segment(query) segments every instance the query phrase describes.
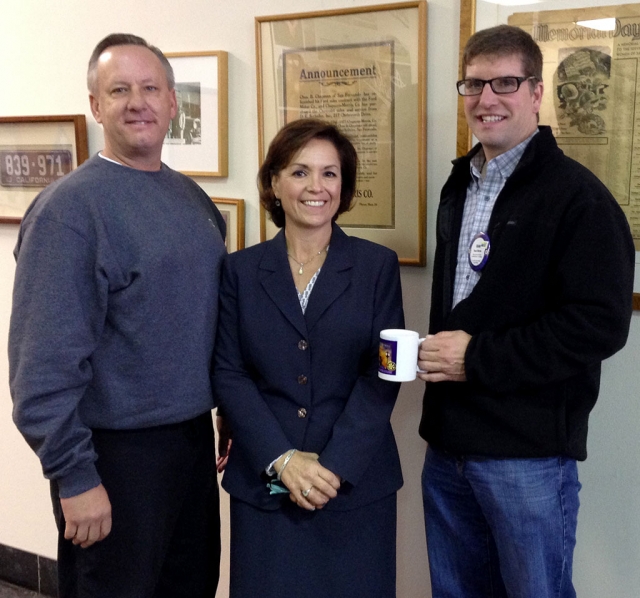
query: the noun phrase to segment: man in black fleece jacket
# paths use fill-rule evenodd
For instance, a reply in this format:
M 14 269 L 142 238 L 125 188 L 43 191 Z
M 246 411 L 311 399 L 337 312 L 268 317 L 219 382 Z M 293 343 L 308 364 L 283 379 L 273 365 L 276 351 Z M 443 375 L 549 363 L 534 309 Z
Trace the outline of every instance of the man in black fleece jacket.
M 528 598 L 573 597 L 572 568 L 580 490 L 576 461 L 585 459 L 588 416 L 598 396 L 601 362 L 624 346 L 630 325 L 635 249 L 624 214 L 604 185 L 589 170 L 562 154 L 549 128 L 537 124 L 543 90 L 541 50 L 529 35 L 517 28 L 504 25 L 476 33 L 468 42 L 463 59 L 464 79 L 457 84 L 470 128 L 480 143 L 455 164 L 443 189 L 439 208 L 429 335 L 420 348 L 419 362 L 426 384 L 420 433 L 429 444 L 423 474 L 423 494 L 433 597 L 481 598 L 489 595 Z

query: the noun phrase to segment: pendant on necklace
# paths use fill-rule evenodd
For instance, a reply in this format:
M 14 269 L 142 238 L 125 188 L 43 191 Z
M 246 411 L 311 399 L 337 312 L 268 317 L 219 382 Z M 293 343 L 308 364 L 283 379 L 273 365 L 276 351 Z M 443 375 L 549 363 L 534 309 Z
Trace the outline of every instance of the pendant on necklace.
M 318 253 L 313 256 L 305 262 L 301 262 L 299 261 L 289 253 L 287 251 L 287 256 L 292 260 L 299 266 L 298 273 L 299 275 L 303 275 L 303 270 L 304 266 L 310 263 L 324 251 L 327 252 L 329 248 L 329 244 L 323 249 L 319 250 Z

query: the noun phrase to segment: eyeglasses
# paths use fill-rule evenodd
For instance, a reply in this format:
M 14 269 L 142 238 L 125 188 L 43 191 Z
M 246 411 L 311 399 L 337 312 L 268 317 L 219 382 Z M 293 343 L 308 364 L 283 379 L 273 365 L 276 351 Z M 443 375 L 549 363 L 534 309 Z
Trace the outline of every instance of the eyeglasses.
M 485 84 L 489 84 L 492 91 L 497 94 L 509 94 L 517 92 L 524 81 L 533 80 L 537 81 L 537 78 L 533 76 L 528 77 L 508 76 L 494 78 L 490 80 L 485 80 L 473 78 L 464 79 L 457 82 L 456 85 L 458 92 L 461 96 L 473 96 L 482 94 Z

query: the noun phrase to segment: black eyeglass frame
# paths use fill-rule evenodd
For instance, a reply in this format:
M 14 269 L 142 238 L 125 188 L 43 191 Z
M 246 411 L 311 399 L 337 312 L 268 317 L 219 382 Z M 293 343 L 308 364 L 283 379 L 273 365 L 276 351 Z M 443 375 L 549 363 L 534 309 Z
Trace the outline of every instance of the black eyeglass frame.
M 506 95 L 517 92 L 520 88 L 523 82 L 531 80 L 538 82 L 538 78 L 534 76 L 522 77 L 524 76 L 501 76 L 489 80 L 485 80 L 477 78 L 467 78 L 456 82 L 456 87 L 459 95 L 463 97 L 472 96 L 477 96 L 482 94 L 485 85 L 488 84 L 494 93 L 500 95 Z M 501 80 L 506 79 L 514 79 L 517 83 L 516 89 L 512 91 L 499 91 L 494 88 L 494 81 Z M 460 88 L 468 81 L 475 81 L 483 84 L 478 93 L 461 93 Z

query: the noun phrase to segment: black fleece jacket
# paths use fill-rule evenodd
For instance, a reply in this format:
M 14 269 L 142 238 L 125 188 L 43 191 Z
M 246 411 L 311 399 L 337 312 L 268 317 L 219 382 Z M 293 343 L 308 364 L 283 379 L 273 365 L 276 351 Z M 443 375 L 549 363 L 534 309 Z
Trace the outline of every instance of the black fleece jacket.
M 601 362 L 624 346 L 630 325 L 635 254 L 632 237 L 624 214 L 608 190 L 589 170 L 563 154 L 548 127 L 540 127 L 497 199 L 487 231 L 491 240 L 490 257 L 472 294 L 451 309 L 460 227 L 470 177 L 469 162 L 480 146 L 454 162 L 452 172 L 442 191 L 437 223 L 437 239 L 430 319 L 430 334 L 445 330 L 463 330 L 472 335 L 465 357 L 466 382 L 426 383 L 420 434 L 433 446 L 457 455 L 475 455 L 499 458 L 529 458 L 561 455 L 585 460 L 588 418 L 599 393 Z

